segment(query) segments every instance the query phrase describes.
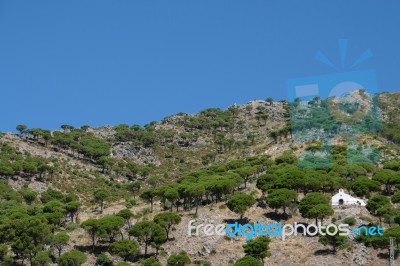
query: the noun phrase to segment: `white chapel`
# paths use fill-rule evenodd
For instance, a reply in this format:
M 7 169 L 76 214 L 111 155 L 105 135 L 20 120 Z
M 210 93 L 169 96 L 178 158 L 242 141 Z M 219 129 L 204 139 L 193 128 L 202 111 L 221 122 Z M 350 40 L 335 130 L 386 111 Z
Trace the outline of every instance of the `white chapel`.
M 353 205 L 366 206 L 366 204 L 364 200 L 357 198 L 354 197 L 346 193 L 345 193 L 343 189 L 339 189 L 339 192 L 332 197 L 331 202 L 333 206 L 344 205 Z

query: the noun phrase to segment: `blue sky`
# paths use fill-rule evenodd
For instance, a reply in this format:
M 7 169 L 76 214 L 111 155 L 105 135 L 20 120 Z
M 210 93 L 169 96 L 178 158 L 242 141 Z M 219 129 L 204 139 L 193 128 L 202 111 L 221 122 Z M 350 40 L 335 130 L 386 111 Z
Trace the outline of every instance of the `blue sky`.
M 354 62 L 366 49 L 371 48 L 374 57 L 351 70 L 375 68 L 380 91 L 399 91 L 400 50 L 398 1 L 236 1 L 185 1 L 11 1 L 0 1 L 0 88 L 2 100 L 0 106 L 0 131 L 12 131 L 18 123 L 24 123 L 31 127 L 54 129 L 65 123 L 79 126 L 86 124 L 97 126 L 108 124 L 144 124 L 178 112 L 194 113 L 208 107 L 226 108 L 233 103 L 244 103 L 253 99 L 286 99 L 286 79 L 340 72 L 348 68 L 333 69 L 314 60 L 315 53 L 320 50 L 336 64 L 341 65 L 337 39 L 348 38 L 347 62 Z

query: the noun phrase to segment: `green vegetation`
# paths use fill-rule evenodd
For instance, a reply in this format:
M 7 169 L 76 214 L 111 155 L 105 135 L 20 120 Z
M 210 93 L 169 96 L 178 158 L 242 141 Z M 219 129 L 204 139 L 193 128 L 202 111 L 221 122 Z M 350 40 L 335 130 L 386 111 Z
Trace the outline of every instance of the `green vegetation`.
M 46 174 L 50 173 L 52 169 L 48 162 L 42 158 L 37 156 L 33 156 L 28 153 L 22 153 L 10 145 L 6 143 L 0 143 L 0 176 L 5 176 L 3 177 L 9 178 L 13 176 L 18 175 L 27 179 L 36 176 L 40 178 L 44 178 Z
M 169 257 L 167 261 L 167 266 L 183 266 L 188 265 L 192 262 L 191 261 L 188 255 L 183 251 L 177 254 L 173 254 L 170 256 Z
M 131 258 L 140 254 L 139 246 L 137 242 L 134 240 L 120 240 L 110 244 L 109 249 L 110 253 L 120 256 L 125 261 L 126 261 L 130 258 Z
M 326 233 L 326 230 L 324 233 L 325 235 L 320 234 L 319 237 L 319 242 L 320 242 L 325 245 L 329 245 L 333 248 L 333 252 L 336 253 L 337 247 L 343 247 L 348 241 L 348 237 L 346 236 L 340 236 L 338 231 L 336 229 L 336 234 L 333 233 L 335 233 L 335 229 L 333 227 L 329 227 L 328 231 L 329 229 L 330 234 Z
M 316 225 L 317 223 L 317 218 L 321 219 L 321 224 L 323 219 L 324 218 L 333 214 L 333 210 L 330 204 L 330 200 L 326 196 L 321 193 L 317 192 L 312 192 L 307 194 L 306 195 L 300 202 L 299 205 L 299 210 L 301 214 L 304 218 L 314 218 L 315 220 Z
M 261 259 L 262 262 L 264 262 L 264 258 L 269 256 L 271 255 L 269 251 L 268 251 L 271 240 L 269 237 L 265 236 L 259 236 L 249 241 L 243 246 L 245 254 L 256 258 Z
M 110 144 L 106 141 L 100 138 L 94 136 L 91 133 L 87 132 L 85 127 L 78 129 L 68 125 L 63 125 L 60 127 L 64 130 L 51 132 L 48 130 L 37 128 L 27 129 L 26 125 L 18 125 L 16 128 L 21 134 L 26 136 L 38 144 L 46 146 L 51 145 L 55 148 L 67 151 L 69 150 L 78 157 L 81 155 L 85 158 L 97 162 L 103 156 L 108 156 L 110 153 Z
M 12 189 L 5 181 L 0 181 L 0 187 L 2 198 L 0 202 L 0 226 L 1 228 L 0 239 L 2 247 L 10 247 L 12 252 L 17 256 L 11 258 L 16 261 L 23 262 L 28 259 L 30 263 L 42 265 L 48 264 L 51 255 L 45 246 L 53 246 L 57 252 L 57 256 L 61 258 L 63 265 L 67 265 L 68 255 L 62 257 L 62 252 L 69 239 L 68 235 L 57 231 L 71 222 L 71 210 L 65 207 L 77 196 L 70 194 L 65 194 L 55 190 L 49 189 L 40 194 L 40 198 L 42 202 L 36 201 L 36 193 L 24 189 L 18 192 Z M 33 196 L 26 196 L 29 194 Z
M 248 208 L 255 204 L 255 199 L 250 195 L 249 195 L 242 193 L 235 193 L 229 200 L 227 204 L 228 208 L 232 211 L 237 213 L 240 214 L 240 220 L 242 220 L 245 212 Z
M 343 219 L 343 223 L 347 224 L 351 226 L 352 226 L 356 224 L 356 219 L 353 217 L 345 217 L 347 218 Z
M 58 265 L 63 266 L 78 266 L 84 264 L 86 260 L 87 259 L 85 254 L 77 250 L 72 250 L 70 251 L 65 253 L 58 257 L 57 260 Z
M 96 261 L 96 265 L 101 266 L 112 266 L 113 264 L 109 257 L 104 253 L 102 253 L 97 257 Z
M 94 202 L 95 202 L 100 204 L 100 213 L 104 212 L 103 211 L 104 201 L 109 197 L 109 193 L 107 191 L 103 189 L 98 189 L 100 190 L 96 190 L 94 194 Z
M 63 233 L 57 233 L 52 237 L 51 244 L 56 248 L 58 252 L 58 256 L 61 256 L 62 251 L 65 246 L 67 245 L 70 238 L 67 234 Z
M 161 266 L 161 263 L 153 256 L 151 257 L 150 257 L 142 261 L 140 265 L 143 266 Z
M 164 212 L 157 214 L 154 218 L 154 222 L 158 224 L 164 228 L 166 232 L 166 236 L 168 240 L 169 237 L 169 233 L 172 226 L 181 222 L 181 218 L 178 214 L 170 212 Z
M 135 236 L 138 240 L 140 243 L 144 244 L 145 250 L 145 256 L 147 255 L 148 247 L 151 243 L 154 243 L 155 245 L 163 243 L 167 239 L 167 235 L 164 229 L 159 225 L 152 221 L 143 221 L 136 223 L 129 231 L 129 235 Z
M 295 191 L 285 188 L 281 188 L 283 189 L 278 189 L 274 190 L 270 193 L 268 195 L 266 198 L 266 202 L 270 207 L 274 209 L 278 209 L 283 208 L 283 211 L 285 215 L 286 213 L 286 208 L 290 206 L 291 204 L 295 203 L 297 197 L 297 193 Z
M 234 263 L 234 266 L 262 266 L 264 265 L 261 261 L 256 258 L 252 256 L 247 255 L 242 258 L 238 260 Z
M 400 213 L 397 206 L 400 201 L 400 165 L 398 144 L 400 139 L 392 115 L 381 131 L 372 113 L 353 126 L 362 133 L 367 125 L 377 131 L 362 137 L 359 144 L 347 138 L 348 144 L 326 145 L 323 139 L 290 144 L 290 150 L 271 149 L 275 143 L 285 143 L 292 138 L 299 139 L 301 131 L 314 129 L 323 125 L 324 134 L 338 134 L 342 125 L 338 119 L 347 119 L 336 112 L 334 118 L 329 110 L 330 101 L 316 98 L 305 104 L 296 101 L 292 104 L 271 101 L 248 104 L 242 107 L 234 105 L 225 111 L 215 108 L 207 109 L 196 115 L 178 114 L 144 126 L 119 125 L 102 130 L 85 126 L 78 128 L 64 124 L 59 132 L 17 125 L 18 135 L 6 135 L 0 142 L 0 209 L 0 263 L 11 265 L 33 264 L 46 265 L 56 262 L 60 265 L 83 265 L 89 252 L 96 256 L 96 265 L 112 266 L 114 259 L 155 266 L 166 260 L 168 265 L 188 265 L 192 261 L 185 252 L 170 255 L 170 246 L 181 245 L 174 237 L 181 237 L 175 230 L 183 227 L 180 223 L 188 218 L 202 218 L 206 212 L 236 213 L 242 221 L 245 214 L 253 221 L 248 211 L 256 209 L 272 219 L 288 214 L 309 224 L 311 219 L 326 223 L 327 217 L 340 222 L 342 217 L 335 216 L 329 198 L 341 188 L 368 201 L 367 209 L 372 216 L 343 218 L 343 222 L 355 226 L 360 219 L 373 225 L 379 221 L 385 228 L 384 237 L 360 237 L 356 239 L 371 247 L 386 249 L 390 236 L 400 239 Z M 270 254 L 269 243 L 275 240 L 264 237 L 256 237 L 242 246 L 246 255 L 230 265 L 262 265 Z M 318 240 L 335 251 L 353 241 L 338 235 L 330 236 L 319 235 Z M 336 111 L 357 116 L 362 105 L 340 103 Z M 277 106 L 285 112 L 292 111 L 306 119 L 293 119 L 290 127 L 287 122 L 288 114 L 275 113 L 271 108 Z M 87 247 L 77 246 L 76 231 L 80 227 L 79 237 L 89 237 Z M 194 265 L 211 265 L 207 260 L 194 260 Z M 283 118 L 280 122 L 269 118 L 277 115 Z M 208 260 L 212 261 L 216 250 L 212 250 Z M 374 149 L 368 147 L 369 142 L 374 142 Z M 382 157 L 377 152 L 378 146 L 382 152 Z M 271 151 L 273 157 L 264 154 Z M 120 261 L 117 265 L 128 265 Z

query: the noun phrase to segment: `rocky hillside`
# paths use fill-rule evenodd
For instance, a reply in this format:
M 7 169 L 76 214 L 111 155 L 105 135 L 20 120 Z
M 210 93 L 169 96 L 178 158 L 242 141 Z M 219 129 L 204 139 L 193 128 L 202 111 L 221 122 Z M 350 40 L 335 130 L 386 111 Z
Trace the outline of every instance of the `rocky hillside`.
M 360 115 L 356 109 L 366 110 L 370 108 L 362 91 L 352 94 L 358 101 L 316 98 L 306 103 L 275 102 L 271 100 L 255 100 L 243 105 L 232 105 L 226 111 L 211 107 L 196 114 L 179 113 L 145 125 L 122 125 L 93 128 L 86 125 L 79 128 L 63 124 L 58 132 L 18 125 L 18 133 L 1 133 L 0 138 L 0 232 L 0 261 L 6 265 L 124 265 L 188 265 L 188 260 L 197 265 L 388 265 L 388 237 L 392 236 L 400 243 L 400 212 L 397 207 L 400 200 L 400 161 L 398 157 L 400 140 L 400 93 L 384 93 L 379 96 L 379 112 L 373 112 L 349 126 L 348 117 Z M 317 236 L 291 237 L 285 241 L 272 237 L 264 248 L 268 254 L 245 251 L 245 238 L 220 236 L 200 237 L 188 236 L 188 223 L 192 218 L 198 223 L 226 224 L 230 221 L 302 223 L 312 224 L 316 218 L 326 223 L 341 223 L 351 220 L 354 226 L 379 224 L 390 232 L 380 238 L 323 239 Z M 368 201 L 367 207 L 353 206 L 332 207 L 326 202 L 339 188 Z M 310 195 L 321 198 L 320 209 L 315 215 L 304 205 Z M 342 109 L 340 114 L 333 115 L 327 108 L 333 104 Z M 170 223 L 167 230 L 168 237 L 164 236 L 165 223 Z M 354 143 L 349 141 L 349 135 L 354 135 Z M 235 196 L 241 197 L 235 206 Z M 328 138 L 331 145 L 324 145 Z M 77 264 L 68 264 L 69 260 Z

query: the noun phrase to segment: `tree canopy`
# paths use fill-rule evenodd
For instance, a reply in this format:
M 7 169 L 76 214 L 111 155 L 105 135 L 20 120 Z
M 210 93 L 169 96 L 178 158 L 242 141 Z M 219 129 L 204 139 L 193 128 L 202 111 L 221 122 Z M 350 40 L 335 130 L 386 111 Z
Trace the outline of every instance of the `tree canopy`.
M 230 198 L 227 204 L 228 208 L 232 211 L 236 213 L 240 214 L 240 219 L 242 219 L 245 212 L 248 208 L 255 204 L 255 199 L 250 195 L 243 193 L 237 193 L 230 197 Z

